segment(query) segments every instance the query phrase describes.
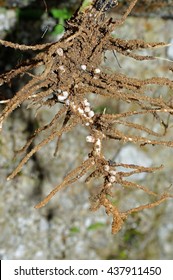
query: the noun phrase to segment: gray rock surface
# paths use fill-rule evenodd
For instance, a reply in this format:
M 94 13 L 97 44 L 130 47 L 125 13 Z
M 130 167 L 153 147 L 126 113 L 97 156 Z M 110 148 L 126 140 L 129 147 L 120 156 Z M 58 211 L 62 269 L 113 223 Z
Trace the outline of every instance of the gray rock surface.
M 132 13 L 133 15 L 138 16 L 149 16 L 153 17 L 153 16 L 169 18 L 173 18 L 173 0 L 138 0 L 138 3 L 137 3 L 135 8 Z M 49 8 L 52 7 L 68 7 L 73 10 L 77 9 L 79 6 L 81 2 L 81 0 L 58 0 L 60 1 L 54 0 L 47 0 L 46 3 Z M 21 8 L 26 7 L 29 5 L 36 5 L 34 6 L 38 8 L 38 4 L 36 0 L 5 0 L 4 3 L 7 7 L 19 7 Z M 119 0 L 119 5 L 113 10 L 119 13 L 121 13 L 126 9 L 129 2 L 125 0 Z M 39 5 L 40 7 L 44 7 L 44 0 L 42 3 L 40 0 Z
M 136 145 L 130 144 L 128 144 L 123 147 L 122 148 L 113 160 L 114 161 L 118 163 L 133 164 L 137 165 L 150 167 L 152 165 L 152 161 L 151 157 L 150 157 L 140 149 L 135 146 Z M 131 176 L 130 177 L 131 180 L 144 180 L 145 176 L 146 178 L 146 173 L 138 173 L 140 174 L 135 174 Z M 123 168 L 121 167 L 117 170 L 127 172 L 130 171 L 126 168 Z

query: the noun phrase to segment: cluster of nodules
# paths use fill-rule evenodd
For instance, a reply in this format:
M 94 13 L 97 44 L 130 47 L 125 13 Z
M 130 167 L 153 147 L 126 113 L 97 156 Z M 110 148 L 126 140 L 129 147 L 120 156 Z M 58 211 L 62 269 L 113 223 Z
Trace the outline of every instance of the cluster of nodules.
M 94 154 L 96 155 L 100 155 L 101 149 L 101 140 L 98 138 L 93 137 L 95 136 L 89 135 L 87 136 L 86 137 L 86 142 L 92 143 L 96 144 L 94 146 Z
M 84 99 L 81 103 L 82 106 L 80 108 L 79 106 L 76 108 L 77 110 L 82 116 L 90 119 L 94 117 L 94 112 L 95 111 L 91 110 L 90 104 L 87 99 Z
M 94 71 L 95 74 L 100 74 L 101 72 L 102 71 L 98 68 L 95 68 Z M 83 64 L 82 66 L 81 64 L 81 68 L 84 72 L 85 71 L 87 70 L 87 66 Z
M 92 69 L 92 71 L 88 70 L 86 65 L 82 64 L 84 65 L 81 65 L 81 69 L 84 71 L 89 73 L 93 75 L 93 79 L 98 79 L 98 76 L 101 72 L 102 71 L 98 68 Z
M 69 93 L 67 91 L 63 91 L 59 89 L 58 90 L 58 94 L 59 92 L 58 96 L 58 100 L 61 102 L 63 102 L 68 99 Z
M 87 99 L 84 99 L 80 104 L 80 105 L 75 104 L 73 101 L 67 100 L 66 101 L 66 105 L 70 106 L 74 112 L 77 112 L 82 118 L 82 119 L 84 118 L 86 122 L 85 123 L 86 126 L 89 126 L 92 122 L 93 124 L 93 119 L 92 119 L 94 116 L 95 115 L 93 110 L 91 109 L 90 104 Z
M 106 171 L 107 175 L 108 173 L 107 177 L 110 184 L 114 183 L 116 180 L 116 176 L 117 172 L 116 171 L 111 169 L 109 165 L 105 165 L 104 167 L 104 171 Z
M 71 107 L 74 112 L 76 112 L 86 119 L 86 121 L 85 125 L 88 126 L 89 126 L 90 123 L 92 123 L 92 119 L 94 116 L 95 115 L 93 109 L 92 111 L 89 101 L 85 98 L 80 104 L 75 104 L 75 102 L 69 99 L 69 95 L 68 91 L 63 91 L 59 89 L 58 90 L 58 96 L 57 94 L 58 101 L 65 103 L 66 105 Z

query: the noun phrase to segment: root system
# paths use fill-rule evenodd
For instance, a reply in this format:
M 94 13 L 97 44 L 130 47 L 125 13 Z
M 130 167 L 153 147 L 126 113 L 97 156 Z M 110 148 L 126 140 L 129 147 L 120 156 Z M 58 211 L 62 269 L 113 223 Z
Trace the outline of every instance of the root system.
M 164 137 L 169 126 L 162 120 L 162 115 L 169 116 L 173 114 L 173 108 L 171 100 L 165 100 L 162 96 L 156 97 L 148 93 L 147 88 L 154 85 L 165 86 L 173 90 L 173 81 L 163 77 L 155 77 L 143 80 L 126 76 L 117 72 L 107 72 L 100 68 L 103 57 L 106 50 L 111 50 L 137 60 L 150 60 L 155 58 L 151 56 L 145 56 L 135 53 L 136 50 L 164 47 L 165 43 L 154 42 L 150 43 L 139 40 L 125 40 L 113 37 L 111 34 L 118 26 L 122 25 L 138 0 L 131 1 L 129 7 L 120 20 L 114 20 L 106 15 L 109 4 L 100 7 L 102 1 L 96 0 L 93 5 L 84 10 L 79 9 L 67 23 L 66 31 L 63 36 L 58 42 L 32 46 L 21 45 L 6 41 L 0 40 L 1 45 L 23 51 L 31 50 L 36 53 L 33 58 L 24 62 L 8 72 L 0 75 L 0 85 L 12 83 L 14 78 L 24 75 L 29 76 L 29 81 L 9 100 L 0 116 L 0 126 L 1 130 L 7 117 L 24 102 L 28 102 L 30 107 L 35 106 L 53 106 L 58 103 L 61 105 L 51 122 L 36 129 L 20 152 L 27 153 L 13 172 L 9 175 L 8 179 L 13 179 L 33 155 L 51 141 L 58 138 L 57 145 L 59 145 L 62 135 L 69 132 L 77 125 L 84 126 L 89 133 L 85 140 L 91 144 L 91 150 L 86 159 L 76 168 L 67 174 L 61 183 L 53 189 L 51 193 L 34 207 L 39 208 L 45 206 L 54 195 L 61 189 L 79 180 L 83 175 L 87 174 L 86 182 L 102 177 L 103 181 L 100 191 L 96 196 L 91 198 L 92 203 L 91 209 L 96 210 L 103 205 L 107 214 L 113 215 L 112 233 L 117 233 L 121 228 L 124 222 L 130 214 L 148 208 L 155 207 L 167 199 L 173 197 L 171 194 L 164 192 L 160 194 L 153 191 L 148 188 L 127 179 L 133 174 L 144 172 L 153 172 L 163 167 L 147 167 L 130 164 L 111 162 L 104 154 L 102 147 L 103 142 L 111 139 L 125 143 L 134 143 L 139 145 L 159 145 L 173 147 L 173 141 Z M 122 187 L 141 190 L 150 196 L 153 202 L 122 212 L 112 201 L 112 190 L 118 183 Z M 131 110 L 113 114 L 95 112 L 88 98 L 91 93 L 106 98 L 134 105 Z M 134 120 L 145 115 L 156 119 L 163 132 L 156 132 L 153 128 L 149 128 L 142 124 L 138 124 Z M 34 146 L 33 140 L 44 131 L 49 132 L 48 136 L 39 143 Z M 124 132 L 123 127 L 131 128 L 134 132 L 128 134 Z M 34 70 L 42 65 L 42 73 L 35 74 Z M 57 128 L 57 124 L 62 117 L 64 118 L 61 128 Z M 120 166 L 130 170 L 125 172 L 119 171 Z M 111 0 L 110 7 L 114 5 Z

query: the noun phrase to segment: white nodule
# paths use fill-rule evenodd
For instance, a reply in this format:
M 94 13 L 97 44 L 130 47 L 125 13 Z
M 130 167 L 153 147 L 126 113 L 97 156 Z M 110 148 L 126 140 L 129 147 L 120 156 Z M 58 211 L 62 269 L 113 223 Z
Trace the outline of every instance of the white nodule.
M 86 142 L 94 143 L 95 142 L 95 138 L 92 136 L 90 135 L 86 137 Z
M 84 108 L 84 110 L 86 113 L 90 112 L 90 106 L 89 108 L 88 106 Z
M 66 100 L 69 94 L 67 91 L 64 91 L 60 94 L 62 95 L 58 95 L 58 99 L 59 101 L 63 101 Z
M 94 71 L 94 73 L 98 74 L 102 71 L 98 68 L 96 68 Z
M 78 109 L 77 109 L 80 114 L 84 114 L 84 110 L 83 109 L 79 107 Z
M 84 99 L 83 102 L 84 106 L 90 106 L 90 104 L 87 99 Z
M 69 94 L 67 91 L 63 91 L 62 94 L 65 98 L 67 98 Z
M 89 111 L 88 115 L 90 119 L 91 118 L 94 116 L 94 112 L 93 111 Z
M 59 95 L 58 98 L 59 101 L 63 101 L 67 98 L 62 95 Z
M 109 165 L 105 165 L 104 168 L 105 171 L 109 171 L 110 168 Z
M 85 66 L 87 65 L 81 65 L 81 69 L 85 71 L 87 67 Z
M 116 179 L 115 176 L 111 175 L 113 176 L 109 176 L 109 182 L 111 183 L 115 182 Z

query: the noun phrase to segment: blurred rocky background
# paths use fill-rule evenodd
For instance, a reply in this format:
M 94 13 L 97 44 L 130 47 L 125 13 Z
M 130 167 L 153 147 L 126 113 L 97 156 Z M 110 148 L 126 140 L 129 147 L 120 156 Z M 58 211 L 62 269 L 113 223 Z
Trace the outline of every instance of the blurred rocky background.
M 139 16 L 143 15 L 148 17 L 149 16 L 153 16 L 153 15 L 161 17 L 169 18 L 173 18 L 173 1 L 171 0 L 139 0 L 134 9 L 132 13 L 133 15 L 137 15 Z M 39 7 L 41 8 L 45 7 L 45 2 L 47 7 L 49 10 L 50 8 L 51 7 L 65 7 L 69 8 L 73 10 L 77 9 L 82 1 L 83 0 L 68 0 L 70 1 L 62 0 L 51 0 L 47 1 L 41 0 L 1 0 L 0 3 L 1 7 L 13 8 L 18 7 L 18 8 L 22 8 L 30 6 L 37 8 Z M 121 12 L 127 8 L 129 1 L 125 0 L 119 0 L 119 5 L 114 10 Z
M 22 106 L 13 113 L 6 123 L 0 136 L 0 255 L 0 259 L 155 259 L 173 259 L 173 221 L 172 216 L 173 200 L 168 201 L 158 207 L 135 214 L 128 219 L 120 232 L 116 236 L 111 236 L 111 217 L 107 217 L 103 209 L 93 213 L 89 209 L 89 197 L 97 186 L 97 181 L 87 185 L 82 180 L 71 187 L 65 189 L 58 193 L 47 206 L 39 210 L 34 209 L 34 205 L 42 199 L 63 177 L 73 166 L 81 162 L 89 150 L 89 146 L 85 141 L 87 132 L 80 127 L 63 137 L 60 151 L 57 157 L 53 157 L 55 146 L 54 142 L 44 148 L 31 159 L 14 180 L 6 182 L 6 178 L 16 165 L 19 159 L 14 157 L 14 152 L 22 146 L 32 131 L 40 124 L 51 119 L 53 113 L 52 109 L 42 108 L 35 119 L 35 111 Z M 80 1 L 75 0 L 67 1 L 59 1 L 9 0 L 0 2 L 0 38 L 28 45 L 58 40 L 62 34 L 66 19 L 79 5 Z M 139 0 L 133 12 L 133 17 L 129 17 L 124 25 L 116 30 L 114 36 L 126 39 L 139 38 L 149 41 L 158 41 L 171 42 L 173 38 L 173 1 Z M 134 179 L 149 187 L 154 186 L 155 190 L 162 192 L 171 186 L 173 181 L 173 150 L 160 147 L 146 147 L 140 148 L 130 144 L 122 146 L 118 143 L 111 144 L 106 147 L 108 157 L 126 163 L 135 163 L 144 165 L 166 165 L 163 170 L 150 175 L 143 175 Z M 115 71 L 127 74 L 133 77 L 146 78 L 153 76 L 172 76 L 167 69 L 172 66 L 173 54 L 172 47 L 154 50 L 154 55 L 161 58 L 151 62 L 137 62 L 117 54 L 117 61 L 112 52 L 107 52 L 103 67 L 108 67 Z M 23 53 L 0 46 L 0 73 L 9 70 L 22 60 L 32 56 L 31 52 Z M 121 209 L 125 209 L 140 205 L 143 201 L 143 193 L 132 190 L 117 189 L 115 201 Z M 111 112 L 118 110 L 119 104 L 100 99 L 94 100 L 90 96 L 96 110 L 106 109 Z M 18 79 L 12 87 L 0 87 L 0 100 L 4 100 L 12 97 L 17 88 L 21 86 Z M 128 1 L 120 1 L 120 6 L 110 13 L 112 17 L 119 17 L 127 6 Z M 161 91 L 166 95 L 173 94 L 163 87 Z M 4 108 L 4 104 L 0 104 L 0 111 Z M 52 12 L 52 8 L 57 9 L 57 13 Z

